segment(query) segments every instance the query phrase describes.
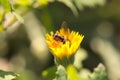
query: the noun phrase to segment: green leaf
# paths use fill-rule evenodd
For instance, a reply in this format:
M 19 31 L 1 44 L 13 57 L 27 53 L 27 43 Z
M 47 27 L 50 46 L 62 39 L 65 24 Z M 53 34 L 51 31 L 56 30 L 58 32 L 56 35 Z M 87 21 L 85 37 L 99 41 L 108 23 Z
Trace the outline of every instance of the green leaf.
M 18 19 L 19 22 L 24 23 L 24 19 L 18 14 L 16 12 L 12 12 L 14 16 Z
M 3 32 L 4 30 L 3 26 L 0 25 L 0 32 Z
M 3 19 L 3 14 L 0 10 L 0 23 Z
M 0 0 L 0 2 L 3 6 L 6 14 L 6 12 L 9 12 L 11 11 L 11 6 L 9 1 L 7 0 Z
M 73 0 L 76 6 L 79 10 L 83 10 L 85 6 L 86 8 L 86 6 L 89 7 L 96 7 L 97 5 L 102 6 L 106 3 L 106 0 Z
M 48 4 L 48 0 L 36 0 L 42 4 L 40 5 L 47 5 Z
M 82 68 L 81 70 L 80 68 L 79 75 L 82 79 L 83 80 L 88 80 L 88 76 L 91 74 L 90 70 L 86 69 L 87 68 Z
M 65 68 L 61 65 L 59 65 L 57 69 L 56 75 L 57 75 L 55 79 L 53 80 L 67 80 L 67 74 Z
M 93 73 L 90 75 L 89 80 L 108 80 L 107 77 L 107 75 L 105 67 L 104 68 L 103 64 L 99 64 L 97 68 L 95 68 Z
M 48 69 L 43 71 L 42 74 L 43 79 L 44 77 L 44 80 L 51 80 L 55 77 L 55 73 L 57 69 L 56 66 L 55 66 L 48 68 Z
M 73 65 L 69 65 L 67 68 L 68 79 L 69 78 L 71 80 L 83 80 L 78 74 L 77 70 Z
M 58 0 L 58 1 L 63 3 L 68 7 L 69 7 L 75 16 L 78 16 L 78 12 L 73 2 L 73 0 Z
M 31 4 L 30 1 L 31 0 L 16 0 L 16 4 L 23 6 L 29 6 Z
M 7 72 L 0 70 L 0 80 L 19 80 L 19 78 L 18 74 L 11 72 Z

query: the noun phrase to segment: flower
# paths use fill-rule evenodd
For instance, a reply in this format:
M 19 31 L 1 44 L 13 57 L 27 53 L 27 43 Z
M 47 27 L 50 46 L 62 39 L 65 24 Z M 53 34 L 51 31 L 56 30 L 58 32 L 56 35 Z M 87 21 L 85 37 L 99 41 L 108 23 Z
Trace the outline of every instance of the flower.
M 75 54 L 79 47 L 82 40 L 83 40 L 84 36 L 79 34 L 79 33 L 74 31 L 70 31 L 69 27 L 68 29 L 67 27 L 66 29 L 62 27 L 60 30 L 55 32 L 55 34 L 52 30 L 50 33 L 51 34 L 46 34 L 46 41 L 48 45 L 48 46 L 50 49 L 50 50 L 54 56 L 60 59 L 65 58 L 63 57 L 69 58 L 73 55 Z

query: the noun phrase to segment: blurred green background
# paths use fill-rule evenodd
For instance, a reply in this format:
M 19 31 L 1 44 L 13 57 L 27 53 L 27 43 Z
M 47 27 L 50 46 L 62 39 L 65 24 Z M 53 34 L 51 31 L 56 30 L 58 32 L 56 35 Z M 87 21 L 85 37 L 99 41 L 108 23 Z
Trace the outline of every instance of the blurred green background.
M 83 68 L 88 68 L 91 72 L 99 63 L 103 63 L 106 67 L 109 79 L 112 80 L 116 80 L 120 79 L 120 0 L 9 0 L 1 0 L 0 5 L 0 69 L 2 70 L 9 71 L 13 71 L 22 74 L 23 78 L 23 80 L 41 80 L 41 72 L 49 67 L 54 65 L 54 61 L 53 57 L 50 53 L 46 43 L 45 40 L 45 34 L 50 32 L 51 31 L 55 31 L 59 29 L 60 29 L 62 22 L 65 21 L 68 23 L 68 27 L 72 30 L 77 31 L 84 35 L 85 37 L 81 45 L 82 48 L 87 57 L 82 63 Z M 9 1 L 7 2 L 4 1 Z

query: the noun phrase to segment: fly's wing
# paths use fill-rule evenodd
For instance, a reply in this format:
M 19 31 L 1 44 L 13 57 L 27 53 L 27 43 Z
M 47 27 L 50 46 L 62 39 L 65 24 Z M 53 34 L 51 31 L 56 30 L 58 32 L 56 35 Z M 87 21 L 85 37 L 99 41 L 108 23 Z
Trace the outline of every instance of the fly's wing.
M 62 26 L 61 24 L 61 29 L 62 27 L 65 31 L 66 30 L 68 29 L 68 25 L 66 21 L 63 21 Z
M 65 21 L 64 21 L 61 26 L 61 28 L 65 29 L 64 30 L 64 33 L 67 39 L 68 37 L 70 32 L 68 26 L 67 22 Z

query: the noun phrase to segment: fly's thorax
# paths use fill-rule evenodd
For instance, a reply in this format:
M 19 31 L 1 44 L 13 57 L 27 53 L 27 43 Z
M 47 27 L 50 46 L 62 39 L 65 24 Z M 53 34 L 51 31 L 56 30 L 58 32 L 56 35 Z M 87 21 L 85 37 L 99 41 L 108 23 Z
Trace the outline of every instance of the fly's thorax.
M 68 40 L 66 37 L 56 33 L 53 35 L 53 38 L 55 41 L 62 42 L 64 45 Z

